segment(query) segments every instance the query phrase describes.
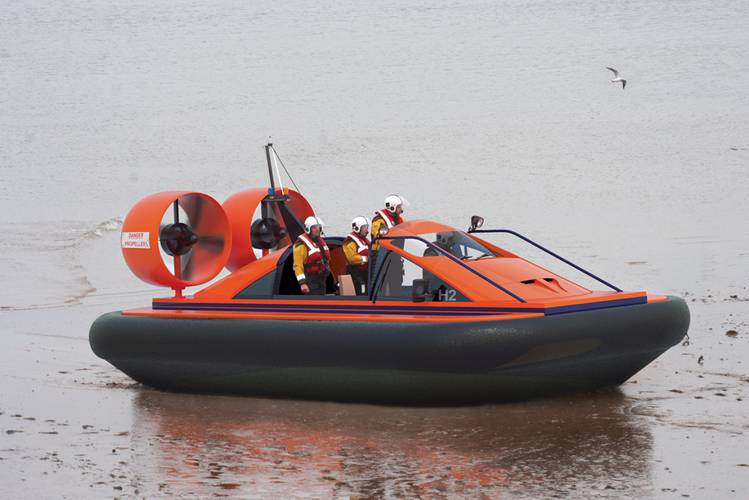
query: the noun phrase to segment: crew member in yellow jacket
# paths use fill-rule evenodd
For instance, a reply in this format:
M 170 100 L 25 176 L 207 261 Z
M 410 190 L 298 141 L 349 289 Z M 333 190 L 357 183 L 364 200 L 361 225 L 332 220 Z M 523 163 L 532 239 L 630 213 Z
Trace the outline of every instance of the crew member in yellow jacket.
M 357 295 L 363 295 L 367 293 L 366 287 L 368 279 L 369 251 L 370 241 L 368 237 L 370 223 L 364 216 L 357 216 L 352 221 L 352 231 L 345 239 L 343 245 L 343 250 L 347 260 L 347 270 L 352 279 L 355 289 Z
M 405 199 L 398 195 L 390 195 L 385 198 L 385 208 L 376 211 L 372 220 L 371 228 L 372 242 L 372 254 L 371 258 L 372 262 L 376 263 L 376 255 L 380 245 L 377 239 L 383 229 L 387 232 L 395 226 L 405 221 L 402 214 L 407 203 Z
M 305 232 L 298 237 L 293 247 L 293 268 L 301 289 L 302 293 L 312 295 L 325 295 L 327 278 L 330 273 L 330 254 L 329 249 L 321 235 L 322 231 L 322 221 L 313 215 L 304 220 Z

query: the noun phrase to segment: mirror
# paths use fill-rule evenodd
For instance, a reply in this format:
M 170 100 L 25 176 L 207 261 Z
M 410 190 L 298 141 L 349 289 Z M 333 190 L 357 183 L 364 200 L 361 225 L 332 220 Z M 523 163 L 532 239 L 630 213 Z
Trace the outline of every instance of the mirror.
M 471 217 L 471 221 L 470 226 L 468 232 L 472 232 L 476 230 L 477 229 L 482 227 L 484 222 L 484 218 L 480 216 L 476 215 L 475 215 Z
M 414 279 L 412 283 L 412 302 L 424 302 L 428 291 L 428 280 L 424 279 Z

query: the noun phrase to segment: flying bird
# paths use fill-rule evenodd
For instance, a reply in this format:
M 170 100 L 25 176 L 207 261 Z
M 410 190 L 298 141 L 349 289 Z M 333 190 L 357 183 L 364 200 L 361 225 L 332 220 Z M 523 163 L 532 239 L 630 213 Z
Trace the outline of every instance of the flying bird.
M 616 83 L 621 82 L 623 90 L 626 86 L 627 81 L 619 76 L 619 72 L 615 69 L 610 67 L 605 68 L 611 71 L 612 71 L 614 75 L 614 79 L 613 79 L 609 82 L 614 83 Z

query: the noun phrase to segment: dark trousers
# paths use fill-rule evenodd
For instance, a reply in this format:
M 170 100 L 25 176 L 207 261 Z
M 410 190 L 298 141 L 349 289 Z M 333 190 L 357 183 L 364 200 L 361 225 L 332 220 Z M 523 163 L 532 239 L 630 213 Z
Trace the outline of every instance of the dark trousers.
M 310 289 L 309 295 L 326 295 L 326 288 L 327 274 L 310 274 L 306 274 L 306 283 Z
M 347 270 L 351 277 L 356 291 L 356 295 L 365 295 L 367 292 L 368 268 L 356 265 L 348 265 Z

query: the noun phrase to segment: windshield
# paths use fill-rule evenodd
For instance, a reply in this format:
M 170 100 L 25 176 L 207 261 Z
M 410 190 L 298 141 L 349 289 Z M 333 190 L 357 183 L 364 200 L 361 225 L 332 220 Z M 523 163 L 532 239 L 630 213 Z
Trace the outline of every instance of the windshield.
M 461 231 L 443 231 L 441 232 L 420 234 L 419 237 L 429 242 L 443 250 L 462 260 L 489 258 L 498 256 L 490 250 L 473 239 L 465 233 Z M 396 240 L 392 241 L 392 245 L 402 248 L 408 253 L 418 257 L 426 257 L 444 255 L 434 248 L 427 245 L 422 241 L 414 239 L 407 239 L 405 240 Z

